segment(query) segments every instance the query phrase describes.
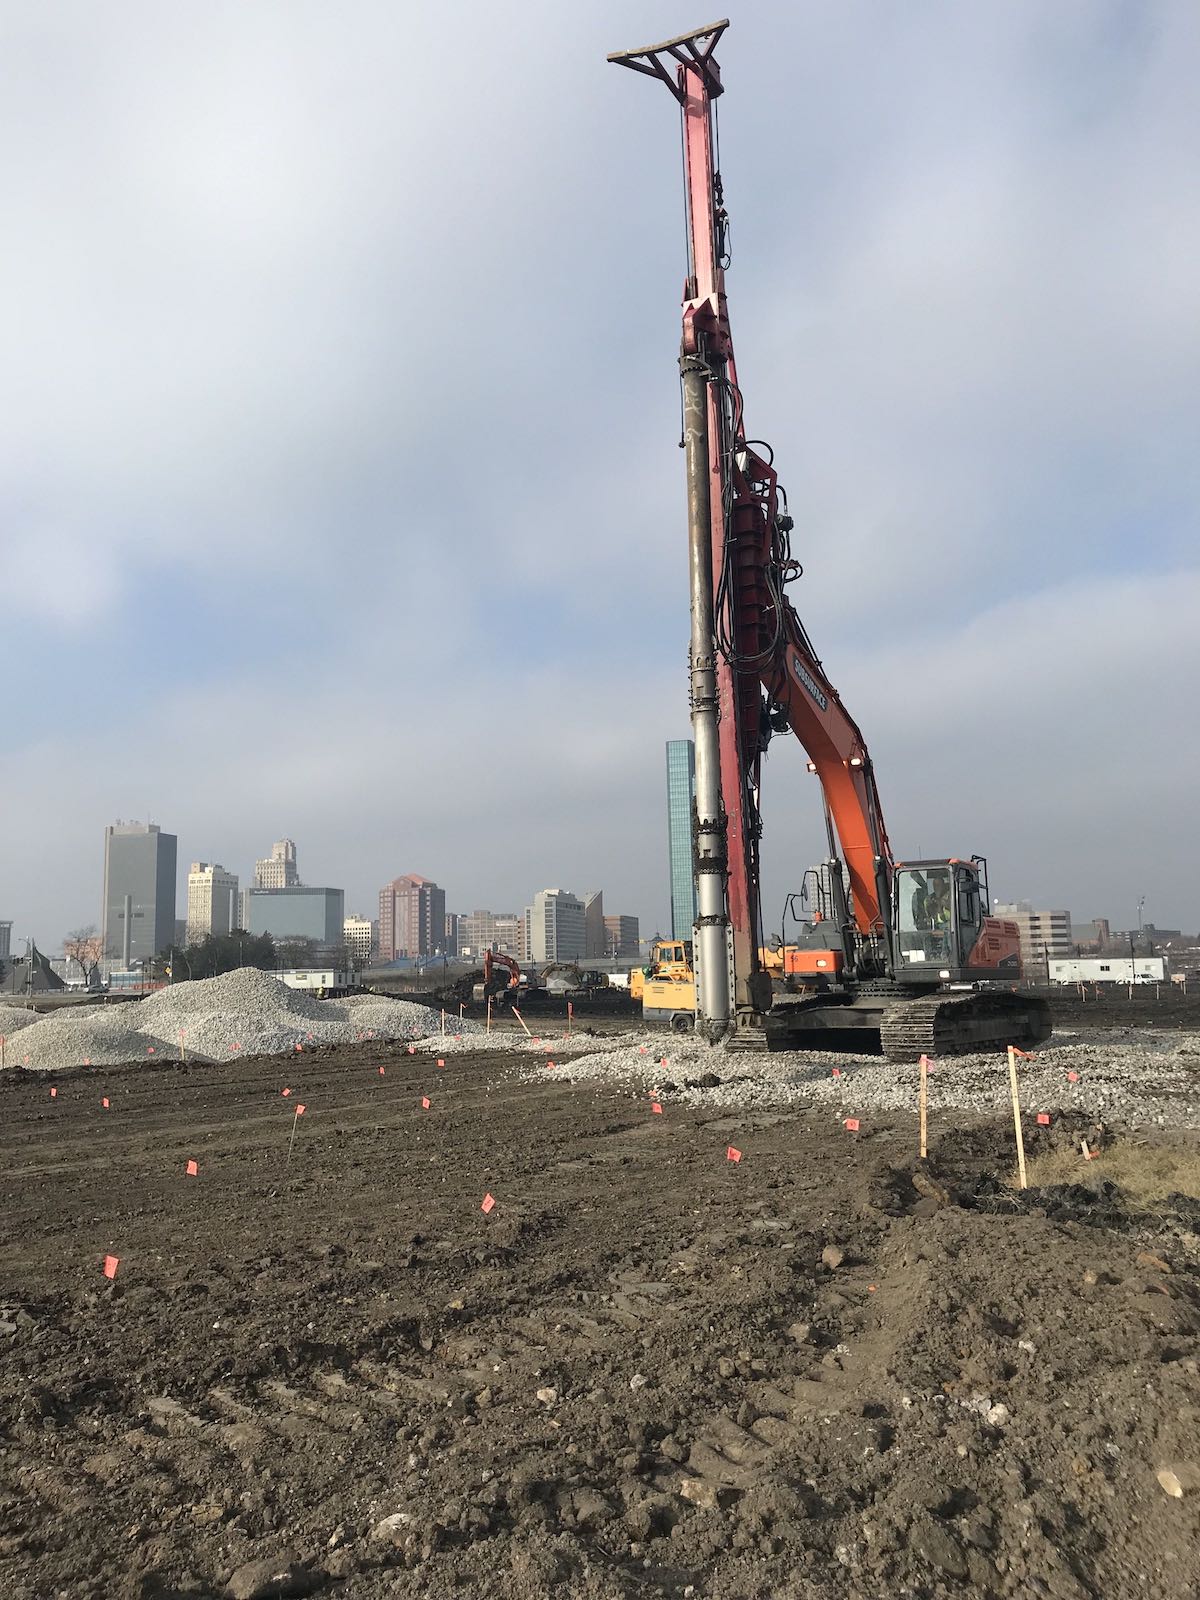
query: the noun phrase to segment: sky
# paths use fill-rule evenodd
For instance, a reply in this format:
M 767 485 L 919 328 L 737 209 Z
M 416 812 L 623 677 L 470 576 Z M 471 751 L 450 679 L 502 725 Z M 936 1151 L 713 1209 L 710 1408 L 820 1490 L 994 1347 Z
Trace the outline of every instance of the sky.
M 190 860 L 219 861 L 246 880 L 277 837 L 295 838 L 305 881 L 345 887 L 347 910 L 373 915 L 381 883 L 414 870 L 444 885 L 450 909 L 520 909 L 538 887 L 604 888 L 606 910 L 668 927 L 664 741 L 687 734 L 687 564 L 676 361 L 685 262 L 677 111 L 665 89 L 604 59 L 709 20 L 673 3 L 529 0 L 506 16 L 479 2 L 195 0 L 32 5 L 1 3 L 0 510 L 4 680 L 0 916 L 47 948 L 100 915 L 104 825 L 147 815 L 178 836 L 181 886 Z M 897 854 L 988 855 L 994 892 L 1116 925 L 1200 926 L 1200 866 L 1190 844 L 1200 767 L 1195 731 L 1200 665 L 1200 118 L 1200 10 L 1189 0 L 1011 0 L 770 4 L 735 2 L 722 45 L 721 160 L 734 249 L 727 285 L 749 433 L 774 445 L 805 573 L 790 595 L 871 750 Z M 794 740 L 774 741 L 764 775 L 766 924 L 824 850 L 820 800 Z

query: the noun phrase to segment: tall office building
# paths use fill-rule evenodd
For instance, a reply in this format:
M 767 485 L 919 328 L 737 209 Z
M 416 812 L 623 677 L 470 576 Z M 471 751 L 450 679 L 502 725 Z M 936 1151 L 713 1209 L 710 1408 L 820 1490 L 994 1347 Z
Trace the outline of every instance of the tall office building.
M 672 937 L 679 939 L 691 939 L 697 914 L 696 890 L 693 867 L 693 846 L 692 825 L 695 789 L 695 749 L 693 740 L 673 740 L 666 743 L 667 771 L 668 830 Z
M 1028 900 L 1007 904 L 997 903 L 993 908 L 993 915 L 1017 924 L 1019 935 L 1022 966 L 1032 975 L 1044 970 L 1044 964 L 1049 959 L 1071 957 L 1074 953 L 1070 912 L 1066 910 L 1036 910 Z
M 353 963 L 357 966 L 366 966 L 370 962 L 374 945 L 374 925 L 371 920 L 352 915 L 344 919 L 343 929 L 344 941 Z
M 639 918 L 635 916 L 609 914 L 604 916 L 605 938 L 605 956 L 609 958 L 637 960 L 640 954 Z
M 294 884 L 286 887 L 272 888 L 251 887 L 241 891 L 241 927 L 248 933 L 258 935 L 269 933 L 277 943 L 284 940 L 308 940 L 330 950 L 337 950 L 344 941 L 344 890 Z
M 254 888 L 274 889 L 299 886 L 301 881 L 298 872 L 296 845 L 292 840 L 286 838 L 273 844 L 270 857 L 257 861 L 255 867 Z
M 391 961 L 399 957 L 415 957 L 432 955 L 444 950 L 446 935 L 445 892 L 435 883 L 417 874 L 407 874 L 394 879 L 379 892 L 379 935 L 381 960 Z
M 238 877 L 218 864 L 195 862 L 190 865 L 187 888 L 186 942 L 192 945 L 208 935 L 218 936 L 229 933 L 239 922 Z
M 540 891 L 535 895 L 530 912 L 529 959 L 535 962 L 580 962 L 586 957 L 586 924 L 584 903 L 570 891 L 553 888 Z
M 163 832 L 156 823 L 119 822 L 106 828 L 102 925 L 104 959 L 125 963 L 152 958 L 169 948 L 175 936 L 177 837 Z
M 603 892 L 599 890 L 585 892 L 582 897 L 585 920 L 585 943 L 584 954 L 587 959 L 602 959 L 605 955 L 605 919 L 603 905 Z
M 7 961 L 11 954 L 11 939 L 12 921 L 0 921 L 0 961 Z
M 459 950 L 474 957 L 489 949 L 521 959 L 523 944 L 523 919 L 514 912 L 498 913 L 478 909 L 459 917 Z

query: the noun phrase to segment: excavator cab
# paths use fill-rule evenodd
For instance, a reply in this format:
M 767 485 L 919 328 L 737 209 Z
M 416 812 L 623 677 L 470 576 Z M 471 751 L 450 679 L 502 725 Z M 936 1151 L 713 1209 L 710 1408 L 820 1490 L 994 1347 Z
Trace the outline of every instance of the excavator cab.
M 935 983 L 971 977 L 980 964 L 977 952 L 986 916 L 986 887 L 977 864 L 954 859 L 912 863 L 896 867 L 893 883 L 894 946 L 896 957 L 896 979 L 903 983 Z

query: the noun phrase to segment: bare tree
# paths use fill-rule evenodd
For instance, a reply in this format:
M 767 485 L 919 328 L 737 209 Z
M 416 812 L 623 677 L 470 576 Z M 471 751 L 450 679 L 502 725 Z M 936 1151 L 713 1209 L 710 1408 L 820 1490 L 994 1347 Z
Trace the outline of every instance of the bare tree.
M 102 940 L 94 924 L 71 931 L 63 940 L 63 952 L 68 964 L 73 961 L 79 965 L 85 986 L 90 986 L 100 964 L 103 953 Z

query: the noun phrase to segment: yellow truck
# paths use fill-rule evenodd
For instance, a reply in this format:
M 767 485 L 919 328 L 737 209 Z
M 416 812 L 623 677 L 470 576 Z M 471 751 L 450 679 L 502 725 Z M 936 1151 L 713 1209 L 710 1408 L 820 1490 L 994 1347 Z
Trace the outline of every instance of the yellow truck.
M 694 1028 L 696 1003 L 695 979 L 692 964 L 692 946 L 690 941 L 676 940 L 658 940 L 651 947 L 649 965 L 631 972 L 630 985 L 631 998 L 642 1001 L 643 1016 L 646 1021 L 665 1022 L 678 1032 Z

